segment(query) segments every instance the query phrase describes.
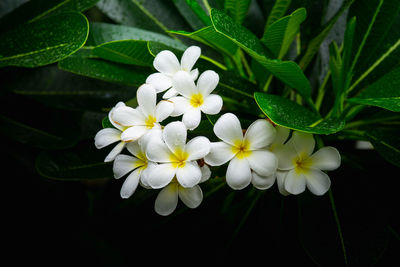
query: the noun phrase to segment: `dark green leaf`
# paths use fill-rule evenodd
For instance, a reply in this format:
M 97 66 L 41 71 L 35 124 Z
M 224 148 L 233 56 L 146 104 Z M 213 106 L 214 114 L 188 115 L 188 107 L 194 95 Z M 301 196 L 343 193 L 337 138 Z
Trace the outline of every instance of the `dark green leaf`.
M 93 54 L 101 58 L 115 62 L 127 64 L 137 65 L 144 66 L 152 66 L 154 58 L 149 52 L 148 47 L 148 42 L 139 40 L 124 40 L 120 41 L 115 41 L 106 43 L 93 48 Z
M 147 1 L 132 0 L 128 1 L 124 0 L 101 0 L 97 5 L 106 15 L 118 23 L 160 33 L 164 33 L 168 30 L 173 30 L 177 29 L 188 30 L 190 29 L 183 18 L 182 18 L 174 7 L 170 5 L 169 1 L 155 0 L 145 0 Z
M 268 16 L 267 21 L 265 25 L 264 32 L 265 32 L 270 25 L 282 17 L 286 12 L 291 3 L 291 0 L 276 0 L 274 6 L 273 6 L 271 11 Z
M 4 17 L 0 21 L 0 31 L 8 30 L 13 27 L 19 24 L 26 22 L 32 22 L 47 16 L 62 12 L 69 11 L 84 11 L 96 4 L 99 0 L 36 0 L 30 0 L 20 6 Z
M 91 22 L 90 25 L 90 30 L 86 46 L 96 46 L 113 41 L 128 40 L 134 40 L 153 41 L 162 43 L 170 47 L 183 50 L 186 49 L 187 46 L 175 39 L 169 37 L 162 34 L 145 30 L 138 28 L 121 25 L 97 22 Z
M 103 154 L 94 147 L 94 143 L 89 144 L 81 145 L 68 150 L 46 152 L 42 152 L 38 157 L 36 161 L 36 168 L 39 174 L 47 178 L 51 179 L 69 181 L 87 180 L 96 179 L 113 178 L 112 167 L 112 163 L 105 163 L 102 158 Z M 109 152 L 108 150 L 103 152 Z
M 359 104 L 376 106 L 384 108 L 396 112 L 400 112 L 400 67 L 397 67 L 377 81 L 366 88 L 356 97 L 348 99 L 349 102 Z
M 213 25 L 217 32 L 223 34 L 234 42 L 262 65 L 269 71 L 283 82 L 296 90 L 307 99 L 310 97 L 311 91 L 309 82 L 299 67 L 295 62 L 289 61 L 272 60 L 267 58 L 264 53 L 264 50 L 257 37 L 245 28 L 233 22 L 231 18 L 224 13 L 216 9 L 212 9 L 211 14 Z
M 151 69 L 146 68 L 142 68 L 115 63 L 93 58 L 89 58 L 77 55 L 73 55 L 61 61 L 60 61 L 58 65 L 60 69 L 72 72 L 73 73 L 110 82 L 134 86 L 138 86 L 142 85 L 145 81 L 148 75 L 152 73 Z
M 68 12 L 46 18 L 26 25 L 22 25 L 12 30 L 1 35 L 0 50 L 0 64 L 27 67 L 35 67 L 49 64 L 60 60 L 77 51 L 86 41 L 89 28 L 87 19 L 82 14 L 73 12 Z
M 379 154 L 389 162 L 395 165 L 400 167 L 400 132 L 398 128 L 394 128 L 390 129 L 371 129 L 366 132 L 366 137 L 370 140 L 372 144 Z
M 114 106 L 118 101 L 131 98 L 135 96 L 136 88 L 130 86 L 120 85 L 86 77 L 67 72 L 59 69 L 54 65 L 30 69 L 14 69 L 4 73 L 4 77 L 2 81 L 2 87 L 22 97 L 27 96 L 31 97 L 49 106 L 71 110 L 100 110 Z
M 76 142 L 78 138 L 78 134 L 73 138 L 64 136 L 58 133 L 53 133 L 48 131 L 26 123 L 22 121 L 18 121 L 8 117 L 0 115 L 0 133 L 23 144 L 34 147 L 44 149 L 56 149 L 68 147 L 72 146 Z
M 342 14 L 354 1 L 355 0 L 344 0 L 342 5 L 338 11 L 336 13 L 324 26 L 321 32 L 310 41 L 307 47 L 307 49 L 305 53 L 302 57 L 299 63 L 300 68 L 304 70 L 305 70 L 314 57 L 318 51 L 320 46 L 336 22 Z
M 114 128 L 114 127 L 110 121 L 108 116 L 107 116 L 103 118 L 102 123 L 102 127 L 105 128 Z
M 205 44 L 210 46 L 228 55 L 235 55 L 238 49 L 238 45 L 233 42 L 228 38 L 221 34 L 215 31 L 214 26 L 208 26 L 206 27 L 191 33 L 183 31 L 170 31 L 171 33 L 187 37 Z
M 247 14 L 251 1 L 252 0 L 225 0 L 225 5 L 224 9 L 227 14 L 238 24 L 242 24 Z
M 286 54 L 296 35 L 299 31 L 301 23 L 305 20 L 306 16 L 306 11 L 303 7 L 295 11 L 290 15 L 282 18 L 276 21 L 268 27 L 265 31 L 263 36 L 261 40 L 266 47 L 273 53 L 276 58 L 281 59 Z
M 305 132 L 317 134 L 331 134 L 340 131 L 344 126 L 344 122 L 340 120 L 332 118 L 326 119 L 322 119 L 318 114 L 314 113 L 294 102 L 280 96 L 256 92 L 254 95 L 257 103 L 259 107 L 269 119 L 276 124 L 295 130 Z

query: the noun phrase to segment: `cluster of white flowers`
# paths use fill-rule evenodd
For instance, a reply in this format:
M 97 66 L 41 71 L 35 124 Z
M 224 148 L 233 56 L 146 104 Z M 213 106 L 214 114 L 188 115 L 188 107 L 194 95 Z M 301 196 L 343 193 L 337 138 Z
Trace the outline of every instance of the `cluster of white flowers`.
M 199 136 L 187 141 L 187 131 L 197 128 L 201 120 L 201 113 L 214 115 L 220 113 L 223 103 L 221 96 L 212 93 L 219 83 L 219 74 L 209 69 L 200 75 L 197 69 L 192 70 L 201 53 L 200 48 L 192 45 L 184 53 L 180 62 L 171 51 L 162 51 L 155 57 L 153 65 L 158 72 L 151 74 L 143 85 L 138 88 L 137 93 L 138 106 L 134 109 L 120 102 L 109 112 L 108 117 L 114 128 L 104 128 L 95 135 L 95 147 L 100 148 L 119 142 L 105 158 L 106 162 L 114 161 L 113 170 L 115 178 L 121 178 L 129 173 L 121 189 L 121 198 L 128 198 L 133 194 L 139 184 L 146 189 L 161 189 L 155 201 L 155 211 L 161 215 L 169 215 L 174 211 L 178 203 L 178 197 L 188 208 L 197 208 L 203 200 L 203 194 L 199 184 L 209 179 L 211 175 L 210 166 L 220 166 L 229 162 L 226 174 L 226 182 L 232 189 L 239 190 L 251 184 L 258 189 L 263 190 L 270 188 L 277 181 L 278 188 L 283 195 L 298 194 L 304 191 L 306 186 L 313 193 L 321 196 L 330 188 L 330 179 L 322 170 L 333 170 L 340 166 L 340 154 L 334 147 L 324 147 L 312 154 L 315 144 L 312 134 L 293 132 L 292 137 L 287 141 L 290 133 L 289 129 L 274 125 L 266 119 L 258 119 L 251 124 L 246 131 L 242 130 L 239 119 L 232 113 L 225 113 L 216 121 L 213 130 L 221 142 L 211 142 L 205 137 Z M 174 117 L 182 116 L 182 121 L 173 121 L 164 126 L 160 124 L 169 116 Z M 157 104 L 157 93 L 164 91 L 163 98 Z M 126 146 L 131 155 L 120 154 Z

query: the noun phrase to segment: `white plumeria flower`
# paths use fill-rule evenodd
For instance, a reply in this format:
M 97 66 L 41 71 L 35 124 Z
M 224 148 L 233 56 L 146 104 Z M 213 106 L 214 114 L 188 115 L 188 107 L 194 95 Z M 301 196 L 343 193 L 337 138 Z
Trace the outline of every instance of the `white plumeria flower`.
M 115 128 L 105 128 L 99 131 L 95 136 L 95 144 L 96 148 L 100 149 L 116 142 L 119 142 L 111 151 L 106 157 L 104 161 L 107 162 L 113 161 L 117 155 L 121 153 L 124 148 L 126 144 L 121 138 L 121 133 L 127 128 L 119 125 L 112 121 L 111 117 L 116 108 L 125 107 L 125 105 L 123 102 L 119 102 L 116 106 L 112 108 L 108 115 L 109 120 Z
M 205 158 L 205 162 L 212 166 L 219 166 L 230 161 L 227 169 L 226 178 L 227 183 L 232 189 L 239 190 L 244 188 L 251 183 L 257 188 L 262 189 L 270 188 L 275 180 L 274 176 L 278 165 L 277 158 L 267 148 L 275 137 L 276 131 L 274 127 L 267 121 L 263 119 L 257 120 L 250 125 L 244 136 L 239 119 L 233 113 L 226 113 L 218 119 L 214 126 L 214 132 L 218 138 L 222 140 L 222 142 L 211 143 L 211 148 L 210 152 Z
M 186 49 L 181 58 L 181 62 L 179 62 L 175 54 L 168 50 L 164 50 L 157 54 L 153 62 L 153 65 L 156 70 L 160 72 L 154 73 L 148 76 L 145 83 L 151 84 L 157 89 L 157 93 L 162 92 L 169 89 L 162 97 L 166 99 L 176 96 L 178 93 L 174 87 L 172 83 L 172 79 L 175 74 L 179 71 L 184 71 L 191 75 L 192 80 L 196 80 L 199 74 L 198 69 L 191 70 L 201 54 L 201 48 L 197 46 L 191 46 Z
M 149 161 L 146 156 L 142 142 L 138 141 L 130 143 L 126 146 L 128 150 L 133 156 L 120 154 L 115 159 L 113 167 L 114 176 L 117 180 L 130 172 L 123 184 L 121 189 L 120 194 L 122 198 L 129 198 L 135 191 L 139 183 L 146 188 L 150 188 L 148 185 L 147 180 L 150 172 L 156 167 L 156 163 Z
M 305 191 L 306 186 L 314 195 L 323 195 L 329 190 L 331 182 L 329 176 L 321 170 L 336 170 L 340 165 L 341 160 L 340 155 L 337 149 L 333 147 L 323 147 L 314 153 L 315 141 L 312 134 L 304 133 L 294 131 L 291 138 L 285 145 L 279 154 L 279 170 L 284 171 L 285 173 L 283 180 L 285 190 L 292 194 L 299 194 Z
M 178 198 L 188 207 L 193 209 L 198 207 L 201 203 L 203 199 L 203 194 L 201 188 L 198 184 L 192 187 L 188 188 L 182 187 L 175 177 L 169 184 L 160 191 L 155 201 L 154 209 L 157 213 L 161 215 L 166 216 L 170 214 L 176 209 L 178 202 Z M 209 179 L 211 174 L 210 170 L 206 164 L 201 169 L 202 176 L 200 182 L 201 183 Z
M 160 130 L 161 127 L 159 123 L 168 117 L 173 112 L 173 103 L 168 101 L 162 100 L 156 106 L 156 91 L 152 85 L 144 84 L 137 89 L 137 96 L 138 106 L 136 109 L 126 106 L 119 107 L 115 109 L 111 117 L 112 121 L 117 124 L 126 127 L 126 128 L 121 135 L 121 139 L 126 142 L 129 142 L 137 140 L 147 133 L 152 130 Z
M 174 121 L 165 126 L 162 135 L 162 139 L 154 138 L 148 143 L 146 151 L 147 158 L 155 162 L 160 163 L 151 173 L 147 181 L 150 186 L 155 189 L 162 188 L 169 184 L 173 179 L 176 176 L 178 183 L 183 187 L 190 188 L 199 183 L 202 177 L 201 169 L 196 161 L 202 158 L 210 152 L 210 141 L 205 137 L 200 136 L 192 139 L 186 145 L 187 130 L 184 124 L 179 121 Z
M 174 110 L 171 116 L 179 116 L 183 114 L 182 121 L 189 130 L 193 130 L 200 124 L 201 116 L 201 112 L 214 115 L 220 113 L 223 103 L 222 98 L 218 95 L 210 93 L 216 88 L 219 81 L 219 77 L 217 73 L 211 70 L 208 70 L 201 74 L 196 85 L 190 75 L 185 72 L 181 71 L 175 74 L 173 81 L 174 88 L 182 95 L 168 99 L 174 103 Z

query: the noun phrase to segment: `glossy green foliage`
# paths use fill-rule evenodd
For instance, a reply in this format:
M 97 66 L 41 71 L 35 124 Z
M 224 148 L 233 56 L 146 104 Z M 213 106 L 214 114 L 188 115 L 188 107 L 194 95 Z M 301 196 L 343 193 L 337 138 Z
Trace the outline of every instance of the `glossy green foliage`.
M 86 41 L 89 29 L 88 21 L 82 14 L 78 13 L 69 12 L 63 13 L 39 20 L 28 24 L 24 24 L 0 35 L 0 64 L 4 66 L 8 65 L 28 67 L 35 67 L 49 64 L 60 60 L 77 51 Z

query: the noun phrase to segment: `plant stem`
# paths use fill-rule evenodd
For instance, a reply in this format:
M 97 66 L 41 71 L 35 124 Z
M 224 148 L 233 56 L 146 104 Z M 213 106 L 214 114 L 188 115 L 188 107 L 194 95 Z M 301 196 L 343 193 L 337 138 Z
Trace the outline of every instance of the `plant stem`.
M 211 8 L 207 0 L 203 0 L 203 3 L 206 9 L 207 9 L 208 15 L 212 14 L 211 13 Z
M 331 73 L 331 71 L 329 70 L 324 78 L 323 82 L 319 88 L 318 90 L 318 94 L 315 102 L 315 106 L 318 111 L 319 111 L 326 91 L 325 88 L 329 80 Z
M 264 92 L 267 92 L 269 88 L 269 86 L 273 78 L 273 75 L 270 74 L 267 80 L 267 81 L 264 86 L 263 89 Z
M 347 125 L 343 128 L 346 129 L 354 128 L 356 127 L 366 125 L 378 123 L 388 121 L 399 119 L 400 119 L 400 115 L 396 115 L 398 116 L 394 116 L 383 118 L 381 118 L 373 120 L 362 120 L 356 121 L 346 124 Z
M 340 223 L 339 218 L 337 213 L 335 204 L 333 196 L 332 190 L 330 187 L 329 192 L 329 197 L 335 220 L 337 226 L 338 232 L 340 239 L 342 250 L 344 258 L 345 266 L 349 266 L 348 263 L 347 255 L 346 251 L 343 237 Z
M 239 49 L 239 54 L 244 67 L 249 77 L 249 80 L 254 82 L 254 75 L 249 65 L 245 56 L 245 55 L 241 49 Z

